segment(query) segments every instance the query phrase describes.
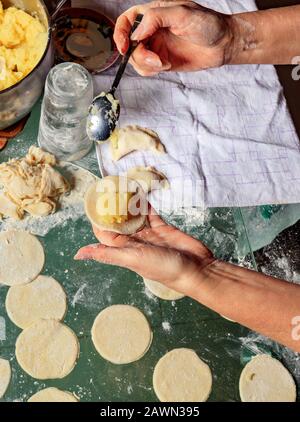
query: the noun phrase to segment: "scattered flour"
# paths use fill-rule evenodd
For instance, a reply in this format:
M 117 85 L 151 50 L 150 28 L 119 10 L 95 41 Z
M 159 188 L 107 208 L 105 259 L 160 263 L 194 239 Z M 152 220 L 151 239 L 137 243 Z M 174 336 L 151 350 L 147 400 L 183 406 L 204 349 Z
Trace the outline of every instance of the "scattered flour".
M 165 321 L 163 323 L 162 321 L 162 326 L 165 331 L 170 332 L 171 330 L 171 326 L 169 322 Z
M 83 300 L 84 296 L 84 291 L 87 287 L 87 284 L 85 283 L 79 288 L 73 298 L 71 303 L 72 307 L 75 307 L 76 304 L 81 302 Z

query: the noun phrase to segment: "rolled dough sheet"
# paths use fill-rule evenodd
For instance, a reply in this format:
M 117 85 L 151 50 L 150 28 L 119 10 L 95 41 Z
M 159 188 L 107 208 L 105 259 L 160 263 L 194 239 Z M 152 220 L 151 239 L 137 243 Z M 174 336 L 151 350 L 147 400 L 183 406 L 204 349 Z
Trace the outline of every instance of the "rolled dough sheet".
M 245 366 L 241 374 L 239 384 L 240 395 L 242 402 L 295 402 L 297 396 L 295 383 L 289 371 L 277 360 L 268 355 L 257 355 Z
M 138 360 L 144 356 L 150 347 L 152 342 L 152 332 L 149 324 L 146 318 L 140 310 L 132 306 L 126 305 L 114 305 L 101 311 L 95 320 L 92 329 L 92 339 L 96 349 L 103 358 L 115 364 L 127 364 Z
M 50 387 L 52 388 L 47 388 L 38 392 L 31 397 L 29 398 L 28 402 L 78 402 L 77 398 L 71 393 L 57 389 L 58 388 Z
M 9 318 L 19 327 L 24 329 L 40 319 L 52 319 L 60 321 L 63 320 L 67 310 L 67 297 L 61 285 L 51 277 L 44 276 L 40 276 L 36 279 L 27 285 L 22 285 L 12 286 L 9 290 L 6 299 L 6 308 Z
M 154 391 L 161 402 L 205 402 L 208 398 L 211 392 L 212 386 L 212 374 L 208 365 L 202 361 L 194 351 L 190 349 L 180 348 L 169 352 L 159 360 L 154 370 L 153 381 Z
M 185 296 L 181 293 L 177 292 L 176 291 L 165 286 L 161 283 L 152 280 L 146 279 L 144 277 L 144 282 L 147 289 L 154 295 L 161 299 L 166 300 L 172 301 L 181 299 Z
M 24 330 L 19 336 L 16 342 L 16 357 L 19 364 L 24 371 L 34 378 L 43 380 L 50 379 L 60 379 L 65 377 L 74 369 L 79 353 L 79 343 L 77 338 L 73 331 L 65 325 L 55 320 L 40 320 Z
M 3 397 L 6 392 L 10 382 L 11 378 L 11 369 L 9 361 L 4 359 L 0 358 L 0 399 Z
M 0 233 L 0 283 L 10 286 L 26 284 L 34 280 L 39 275 L 43 268 L 45 260 L 44 250 L 38 239 L 29 233 L 24 231 L 8 231 Z

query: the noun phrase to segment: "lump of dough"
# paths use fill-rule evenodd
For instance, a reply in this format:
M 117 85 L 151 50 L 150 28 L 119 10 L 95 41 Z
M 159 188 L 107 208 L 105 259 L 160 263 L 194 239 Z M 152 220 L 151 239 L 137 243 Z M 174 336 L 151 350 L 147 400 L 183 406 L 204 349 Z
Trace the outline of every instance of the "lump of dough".
M 166 300 L 172 301 L 181 299 L 185 296 L 184 295 L 176 291 L 165 286 L 161 283 L 152 280 L 146 279 L 144 277 L 144 282 L 147 289 L 154 295 L 161 299 Z
M 34 216 L 45 216 L 55 212 L 57 204 L 61 195 L 62 195 L 70 190 L 70 185 L 62 175 L 53 167 L 56 163 L 55 157 L 37 147 L 32 146 L 26 156 L 20 159 L 14 159 L 0 165 L 0 185 L 3 185 L 4 196 L 0 197 L 0 215 L 17 219 L 22 219 L 25 211 Z
M 142 229 L 146 222 L 147 216 L 148 204 L 146 200 L 144 191 L 135 181 L 125 177 L 112 176 L 108 176 L 92 184 L 85 195 L 85 211 L 87 216 L 93 225 L 101 230 L 106 230 L 128 235 L 135 233 Z
M 99 354 L 105 359 L 116 364 L 126 364 L 134 362 L 142 358 L 150 348 L 152 341 L 152 332 L 149 324 L 146 318 L 140 310 L 132 306 L 126 305 L 114 305 L 101 311 L 94 322 L 92 329 L 92 340 Z
M 10 382 L 11 378 L 11 369 L 9 361 L 4 359 L 0 358 L 0 399 L 3 397 L 6 392 Z
M 28 399 L 28 402 L 54 402 L 52 403 L 59 402 L 78 402 L 77 398 L 71 393 L 64 391 L 58 389 L 53 387 L 51 387 L 39 391 Z
M 295 381 L 287 369 L 277 360 L 268 355 L 264 354 L 255 356 L 244 368 L 240 376 L 239 387 L 240 395 L 242 402 L 295 402 L 297 397 Z
M 73 331 L 68 327 L 60 322 L 53 320 L 39 320 L 24 330 L 19 336 L 16 342 L 16 357 L 19 364 L 24 371 L 34 378 L 42 380 L 53 379 L 60 379 L 66 377 L 74 369 L 79 353 L 79 343 L 77 338 Z
M 165 153 L 165 149 L 158 136 L 157 133 L 149 129 L 141 127 L 135 125 L 131 125 L 117 130 L 113 133 L 110 139 L 111 152 L 113 160 L 118 161 L 123 157 L 134 151 L 139 150 L 137 151 L 146 150 L 151 151 L 155 153 Z
M 157 170 L 153 167 L 136 167 L 128 170 L 127 174 L 131 179 L 136 180 L 147 193 L 151 192 L 152 190 L 161 189 L 168 189 L 170 186 L 168 181 L 165 175 Z
M 43 268 L 45 260 L 44 250 L 38 239 L 29 233 L 24 231 L 12 231 L 0 232 L 0 283 L 9 286 L 24 284 L 26 284 L 32 281 L 39 275 Z
M 181 348 L 172 350 L 160 359 L 154 369 L 153 380 L 154 391 L 161 402 L 203 402 L 207 400 L 211 392 L 212 386 L 212 376 L 211 371 L 208 365 L 202 361 L 194 351 L 190 349 Z
M 44 276 L 40 276 L 27 285 L 14 286 L 10 288 L 6 297 L 6 308 L 9 318 L 19 327 L 24 329 L 39 319 L 48 319 L 63 320 L 67 310 L 67 300 L 65 292 L 59 283 L 51 277 Z

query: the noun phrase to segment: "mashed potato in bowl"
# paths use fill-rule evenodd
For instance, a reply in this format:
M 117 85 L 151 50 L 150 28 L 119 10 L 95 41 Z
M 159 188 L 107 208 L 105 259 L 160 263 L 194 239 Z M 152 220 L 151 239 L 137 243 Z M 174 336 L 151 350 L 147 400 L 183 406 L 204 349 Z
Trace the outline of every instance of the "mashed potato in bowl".
M 4 9 L 0 0 L 0 91 L 1 91 L 17 83 L 29 74 L 35 67 L 43 56 L 47 45 L 48 33 L 46 29 L 38 19 L 23 11 L 14 7 Z

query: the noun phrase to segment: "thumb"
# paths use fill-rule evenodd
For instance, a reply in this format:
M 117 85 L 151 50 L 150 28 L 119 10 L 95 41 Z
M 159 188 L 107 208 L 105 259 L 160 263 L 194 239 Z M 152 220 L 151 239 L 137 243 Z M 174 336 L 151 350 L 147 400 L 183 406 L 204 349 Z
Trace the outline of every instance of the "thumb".
M 134 259 L 135 255 L 132 253 L 131 249 L 127 248 L 108 247 L 104 245 L 100 244 L 94 244 L 82 248 L 78 251 L 74 258 L 76 260 L 93 260 L 101 262 L 112 265 L 116 265 L 128 268 L 135 264 Z
M 160 7 L 156 8 L 151 8 L 145 12 L 142 21 L 138 27 L 131 36 L 132 41 L 142 41 L 152 36 L 155 32 L 161 28 L 165 28 L 171 26 L 171 22 L 170 15 L 173 15 L 168 7 Z

